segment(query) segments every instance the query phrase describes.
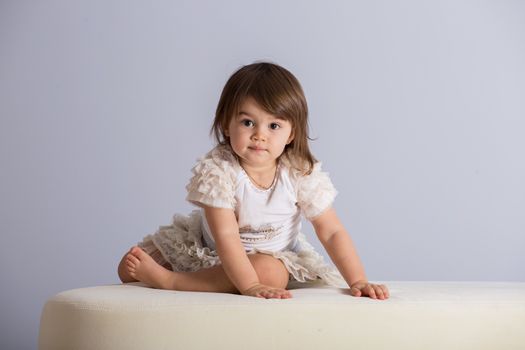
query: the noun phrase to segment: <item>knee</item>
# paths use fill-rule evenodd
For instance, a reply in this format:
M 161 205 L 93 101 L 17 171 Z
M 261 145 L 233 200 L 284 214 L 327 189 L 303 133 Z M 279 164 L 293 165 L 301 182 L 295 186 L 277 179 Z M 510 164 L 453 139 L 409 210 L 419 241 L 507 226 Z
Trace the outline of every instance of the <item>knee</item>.
M 266 254 L 254 254 L 249 256 L 250 260 L 255 269 L 261 283 L 263 284 L 272 286 L 278 288 L 286 288 L 289 280 L 289 274 L 283 263 L 278 259 Z

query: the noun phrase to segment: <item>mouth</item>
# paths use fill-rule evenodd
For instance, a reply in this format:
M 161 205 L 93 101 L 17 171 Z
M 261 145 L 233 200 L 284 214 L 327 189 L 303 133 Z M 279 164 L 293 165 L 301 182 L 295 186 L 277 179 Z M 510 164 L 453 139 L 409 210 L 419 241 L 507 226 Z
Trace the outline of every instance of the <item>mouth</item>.
M 265 148 L 254 146 L 256 147 L 248 147 L 250 150 L 258 152 L 266 151 L 266 149 Z

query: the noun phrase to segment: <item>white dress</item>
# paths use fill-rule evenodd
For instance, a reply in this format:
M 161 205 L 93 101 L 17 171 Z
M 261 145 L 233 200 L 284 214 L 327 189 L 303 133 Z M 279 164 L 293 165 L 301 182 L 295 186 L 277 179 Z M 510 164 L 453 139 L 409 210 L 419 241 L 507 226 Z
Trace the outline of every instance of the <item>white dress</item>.
M 311 174 L 305 176 L 293 168 L 287 156 L 280 156 L 275 179 L 271 187 L 266 190 L 259 189 L 251 181 L 238 162 L 229 146 L 217 146 L 201 159 L 192 170 L 193 176 L 187 186 L 188 193 L 187 200 L 199 207 L 203 205 L 234 210 L 238 222 L 240 237 L 247 254 L 264 253 L 281 260 L 290 274 L 290 279 L 304 282 L 320 278 L 329 285 L 340 286 L 345 284 L 339 272 L 334 268 L 328 265 L 307 241 L 301 230 L 301 214 L 310 220 L 330 207 L 337 193 L 327 174 L 321 171 L 321 163 L 316 163 Z M 197 209 L 188 216 L 175 214 L 172 225 L 161 226 L 155 234 L 146 236 L 139 245 L 159 263 L 176 271 L 194 271 L 220 264 L 220 259 L 215 249 L 215 243 L 202 209 Z

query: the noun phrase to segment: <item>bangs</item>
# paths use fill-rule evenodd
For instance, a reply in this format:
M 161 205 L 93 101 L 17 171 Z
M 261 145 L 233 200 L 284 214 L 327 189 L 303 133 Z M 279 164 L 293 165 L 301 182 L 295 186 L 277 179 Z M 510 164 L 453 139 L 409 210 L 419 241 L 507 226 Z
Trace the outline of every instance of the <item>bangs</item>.
M 280 119 L 288 121 L 294 124 L 296 118 L 304 109 L 304 103 L 301 101 L 302 91 L 297 91 L 299 86 L 297 82 L 290 81 L 290 77 L 278 70 L 262 66 L 251 75 L 246 77 L 244 89 L 240 88 L 236 104 L 236 116 L 239 112 L 240 105 L 248 98 L 253 98 L 260 108 Z

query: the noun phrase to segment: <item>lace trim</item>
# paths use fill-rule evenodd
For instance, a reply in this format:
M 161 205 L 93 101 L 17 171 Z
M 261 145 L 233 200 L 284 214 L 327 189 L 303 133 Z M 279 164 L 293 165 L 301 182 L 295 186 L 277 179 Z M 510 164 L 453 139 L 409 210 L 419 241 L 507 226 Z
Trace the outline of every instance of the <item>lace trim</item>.
M 195 210 L 188 216 L 174 215 L 172 225 L 166 226 L 161 226 L 155 234 L 147 236 L 139 245 L 145 249 L 150 255 L 159 254 L 169 263 L 174 271 L 194 271 L 215 266 L 221 263 L 216 251 L 204 246 L 202 242 L 201 215 L 199 210 Z M 290 279 L 303 282 L 316 280 L 320 278 L 324 283 L 334 286 L 344 286 L 345 282 L 337 270 L 326 263 L 323 258 L 306 240 L 304 234 L 300 233 L 298 237 L 298 248 L 296 252 L 291 250 L 274 252 L 256 249 L 251 250 L 248 254 L 262 253 L 270 255 L 281 260 L 290 274 Z M 158 251 L 157 253 L 151 248 L 152 244 Z
M 193 176 L 186 188 L 188 192 L 186 199 L 192 203 L 199 206 L 203 204 L 208 206 L 235 209 L 236 201 L 234 196 L 237 171 L 234 166 L 236 160 L 226 146 L 218 146 L 198 161 L 198 162 L 192 169 Z
M 319 162 L 314 165 L 314 169 L 310 175 L 301 176 L 297 181 L 297 196 L 298 204 L 306 218 L 310 220 L 319 215 L 331 206 L 337 194 L 337 192 L 330 179 L 328 173 L 321 170 L 321 163 Z

